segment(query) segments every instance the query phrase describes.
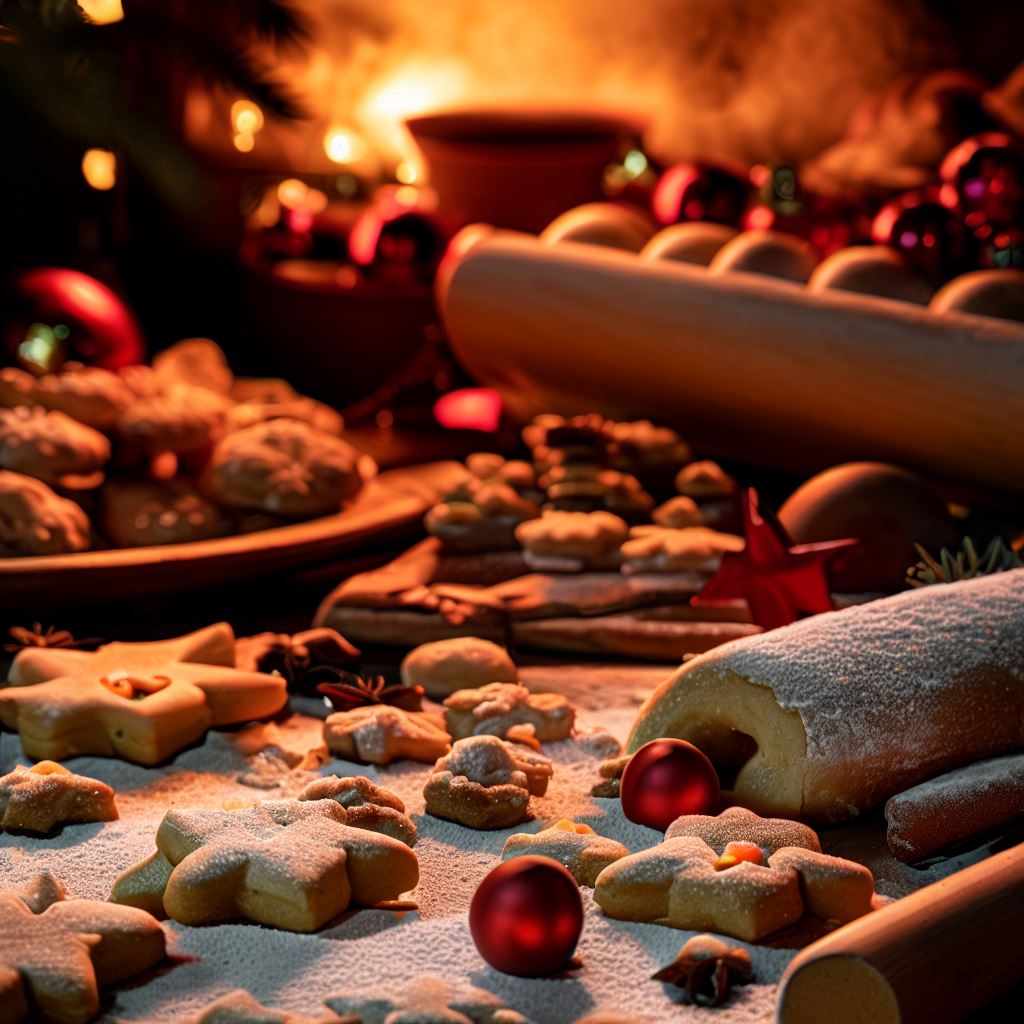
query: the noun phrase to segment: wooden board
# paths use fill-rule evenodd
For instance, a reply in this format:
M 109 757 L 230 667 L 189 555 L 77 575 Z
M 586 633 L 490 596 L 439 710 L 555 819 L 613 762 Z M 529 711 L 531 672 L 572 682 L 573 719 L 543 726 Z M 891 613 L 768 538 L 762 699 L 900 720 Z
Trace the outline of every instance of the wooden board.
M 359 550 L 363 545 L 415 535 L 424 513 L 465 475 L 464 467 L 453 461 L 386 471 L 368 484 L 353 504 L 335 515 L 256 532 L 192 543 L 114 550 L 91 551 L 70 555 L 0 559 L 0 612 L 17 612 L 25 608 L 73 607 L 104 600 L 124 600 L 158 593 L 179 593 L 301 569 Z

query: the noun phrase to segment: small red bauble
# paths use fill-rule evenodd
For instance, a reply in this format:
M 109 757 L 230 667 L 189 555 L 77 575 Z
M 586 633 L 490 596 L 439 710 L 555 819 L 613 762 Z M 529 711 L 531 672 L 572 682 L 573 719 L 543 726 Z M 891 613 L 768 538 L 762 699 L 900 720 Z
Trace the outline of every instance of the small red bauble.
M 1007 228 L 1020 223 L 1024 208 L 1024 154 L 1009 135 L 1001 132 L 985 132 L 966 139 L 951 150 L 943 160 L 940 171 L 943 182 L 943 194 L 947 205 L 959 207 L 968 228 L 973 230 L 985 224 L 998 228 Z
M 662 225 L 692 221 L 708 221 L 737 226 L 747 204 L 748 185 L 742 176 L 726 168 L 706 163 L 687 162 L 675 165 L 664 172 L 655 187 L 652 197 L 652 210 L 656 220 Z
M 692 814 L 713 814 L 717 812 L 720 795 L 720 784 L 715 768 L 707 757 L 693 744 L 679 739 L 660 739 L 649 742 L 638 750 L 629 761 L 621 778 L 620 795 L 623 812 L 629 820 L 664 832 L 677 817 Z
M 396 214 L 384 213 L 375 208 L 369 208 L 356 222 L 349 237 L 349 250 L 353 261 L 369 275 L 390 280 L 431 282 L 444 253 L 448 238 L 438 222 L 429 215 L 414 209 L 407 209 Z
M 527 855 L 504 862 L 490 872 L 474 893 L 469 912 L 470 931 L 479 952 L 492 967 L 507 974 L 534 977 L 552 973 L 565 966 L 573 956 L 583 926 L 583 910 L 578 886 L 572 875 L 559 863 L 549 858 Z
M 937 188 L 905 193 L 889 202 L 878 212 L 872 225 L 872 235 L 876 243 L 891 246 L 901 253 L 907 264 L 936 284 L 942 283 L 964 269 L 965 247 L 964 229 L 958 212 L 943 203 Z

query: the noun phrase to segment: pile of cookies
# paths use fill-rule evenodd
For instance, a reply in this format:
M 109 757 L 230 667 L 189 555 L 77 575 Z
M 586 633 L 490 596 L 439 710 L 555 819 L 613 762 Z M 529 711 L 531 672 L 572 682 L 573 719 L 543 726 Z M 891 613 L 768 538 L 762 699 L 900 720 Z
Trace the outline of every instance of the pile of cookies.
M 118 371 L 72 364 L 40 378 L 13 367 L 0 369 L 0 557 L 64 554 L 105 547 L 136 547 L 205 540 L 334 513 L 352 500 L 376 470 L 373 461 L 341 438 L 341 416 L 325 405 L 297 394 L 284 380 L 235 378 L 218 346 L 207 339 L 187 339 L 156 355 L 152 366 L 131 366 Z

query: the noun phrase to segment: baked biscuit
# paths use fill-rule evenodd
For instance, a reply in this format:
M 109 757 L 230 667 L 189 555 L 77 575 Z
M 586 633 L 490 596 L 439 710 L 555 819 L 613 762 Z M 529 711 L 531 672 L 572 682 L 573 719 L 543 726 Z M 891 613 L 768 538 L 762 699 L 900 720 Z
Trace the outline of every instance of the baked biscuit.
M 180 478 L 166 481 L 109 480 L 101 491 L 100 526 L 105 536 L 118 546 L 124 548 L 192 542 L 225 536 L 233 531 L 234 521 L 218 506 L 209 501 L 186 480 Z
M 397 760 L 406 759 L 429 763 L 446 753 L 450 747 L 450 737 L 424 713 L 407 712 L 391 705 L 374 704 L 332 714 L 324 721 L 324 738 L 332 754 L 341 759 L 357 762 L 385 765 Z
M 373 460 L 339 438 L 316 430 L 305 423 L 288 419 L 273 419 L 224 436 L 214 449 L 206 479 L 208 488 L 216 499 L 229 507 L 254 510 L 292 518 L 306 518 L 336 512 L 355 497 L 376 470 Z
M 737 489 L 735 481 L 717 463 L 708 460 L 691 463 L 680 469 L 675 479 L 675 486 L 678 493 L 698 500 L 727 498 L 735 494 Z
M 630 472 L 665 466 L 677 467 L 693 458 L 689 447 L 675 431 L 669 428 L 656 425 L 650 420 L 631 421 L 609 422 L 607 428 L 615 447 L 615 465 Z
M 0 777 L 0 829 L 36 832 L 45 834 L 64 824 L 110 821 L 118 817 L 112 788 L 100 781 L 73 773 L 56 762 L 46 760 L 29 767 L 17 765 L 12 772 Z
M 529 817 L 529 800 L 531 795 L 543 796 L 553 772 L 550 761 L 525 747 L 508 743 L 494 736 L 475 736 L 456 741 L 450 753 L 438 760 L 424 787 L 426 813 L 476 829 L 500 829 L 520 824 Z
M 520 524 L 516 529 L 516 537 L 524 550 L 524 556 L 528 564 L 539 571 L 561 571 L 574 572 L 586 569 L 605 568 L 616 565 L 619 547 L 628 535 L 628 527 L 621 518 L 605 511 L 585 512 L 546 511 L 540 518 Z
M 58 373 L 37 378 L 15 368 L 0 368 L 0 406 L 38 405 L 48 409 L 62 412 L 81 423 L 103 432 L 111 430 L 121 413 L 131 405 L 135 396 L 122 379 L 114 372 L 97 367 L 90 367 L 69 363 Z
M 0 1016 L 5 1024 L 86 1024 L 101 1011 L 99 989 L 131 977 L 159 963 L 166 956 L 166 939 L 159 922 L 142 910 L 91 900 L 58 900 L 36 914 L 14 892 L 0 890 Z
M 699 838 L 721 856 L 729 842 L 744 842 L 754 844 L 770 856 L 785 847 L 803 848 L 815 852 L 821 852 L 820 842 L 814 830 L 798 822 L 781 818 L 764 818 L 742 807 L 731 807 L 716 815 L 685 815 L 676 819 L 666 831 L 666 838 L 691 837 Z
M 416 826 L 407 814 L 404 802 L 393 793 L 380 787 L 364 776 L 345 777 L 329 776 L 314 780 L 300 791 L 297 798 L 301 800 L 331 799 L 346 809 L 346 824 L 356 828 L 363 828 L 391 836 L 411 847 L 415 845 L 417 834 Z
M 86 550 L 90 545 L 90 527 L 88 519 L 81 507 L 72 501 L 60 497 L 45 483 L 35 478 L 0 469 L 0 557 L 64 554 Z
M 720 566 L 722 553 L 742 551 L 745 545 L 742 537 L 701 527 L 693 527 L 686 529 L 672 529 L 659 526 L 636 527 L 621 548 L 622 572 L 629 574 L 646 573 L 713 572 Z
M 621 778 L 632 755 L 623 755 L 604 760 L 599 768 L 600 781 L 592 786 L 591 795 L 595 797 L 616 799 L 620 799 Z
M 489 683 L 479 688 L 457 690 L 444 701 L 446 728 L 454 740 L 476 735 L 492 735 L 504 738 L 517 726 L 527 726 L 537 741 L 544 742 L 566 739 L 572 734 L 576 710 L 563 695 L 554 693 L 533 693 L 519 683 Z
M 155 853 L 118 877 L 111 895 L 112 902 L 159 908 L 176 921 L 190 925 L 218 923 L 240 917 L 265 925 L 298 932 L 312 932 L 345 909 L 351 901 L 366 907 L 393 900 L 418 884 L 418 862 L 415 854 L 404 844 L 388 836 L 347 825 L 345 809 L 332 800 L 264 802 L 231 810 L 171 809 L 158 827 Z
M 150 397 L 137 399 L 117 419 L 116 430 L 123 443 L 150 456 L 166 452 L 184 453 L 202 450 L 215 443 L 222 433 L 231 402 L 215 392 L 188 384 L 177 383 Z
M 473 552 L 512 549 L 516 548 L 515 529 L 519 523 L 537 517 L 540 513 L 539 505 L 523 497 L 509 484 L 498 480 L 482 481 L 470 476 L 462 486 L 461 500 L 448 500 L 433 507 L 425 516 L 424 524 L 428 533 L 439 538 L 447 549 L 456 551 Z
M 517 856 L 533 854 L 556 860 L 569 870 L 579 885 L 593 887 L 600 872 L 611 863 L 629 855 L 629 850 L 620 843 L 596 834 L 590 826 L 563 819 L 535 834 L 518 833 L 511 836 L 505 841 L 501 856 L 504 861 Z
M 230 395 L 234 382 L 234 376 L 220 347 L 208 338 L 191 338 L 181 340 L 155 355 L 152 361 L 154 373 L 165 388 L 183 384 L 201 388 L 223 395 Z
M 340 437 L 344 427 L 343 417 L 331 407 L 308 397 L 298 395 L 284 400 L 251 400 L 240 402 L 227 412 L 227 431 L 231 432 L 249 427 L 255 424 L 281 418 L 301 421 L 325 433 Z
M 703 523 L 703 518 L 700 508 L 692 498 L 685 495 L 677 495 L 656 508 L 652 511 L 652 518 L 655 524 L 664 528 L 677 529 L 682 529 L 699 526 Z
M 190 1024 L 356 1024 L 356 1019 L 351 1017 L 339 1017 L 332 1013 L 328 1012 L 312 1017 L 272 1010 L 261 1004 L 245 989 L 234 989 L 208 1005 Z
M 11 409 L 0 409 L 0 468 L 32 476 L 52 484 L 73 488 L 83 488 L 97 485 L 103 480 L 100 471 L 110 458 L 110 443 L 104 435 L 72 419 L 63 413 L 42 408 L 21 406 Z
M 769 857 L 768 862 L 773 869 L 794 869 L 799 877 L 805 912 L 823 920 L 847 923 L 872 911 L 875 894 L 873 876 L 869 869 L 852 861 L 796 847 L 785 847 Z
M 462 689 L 476 688 L 494 682 L 517 682 L 518 670 L 505 648 L 487 640 L 474 637 L 459 637 L 422 644 L 414 649 L 402 660 L 400 672 L 403 684 L 407 686 L 422 686 L 428 696 L 440 699 Z

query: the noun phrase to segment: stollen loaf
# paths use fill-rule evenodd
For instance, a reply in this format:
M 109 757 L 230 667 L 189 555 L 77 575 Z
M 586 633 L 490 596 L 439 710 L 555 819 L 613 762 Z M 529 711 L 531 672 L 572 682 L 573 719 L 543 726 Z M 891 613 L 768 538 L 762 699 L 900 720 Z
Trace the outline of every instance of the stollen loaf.
M 931 586 L 837 612 L 822 614 L 770 632 L 733 641 L 689 661 L 651 694 L 640 710 L 627 744 L 629 752 L 658 737 L 681 737 L 699 746 L 716 766 L 722 779 L 723 795 L 760 813 L 820 822 L 844 821 L 913 785 L 964 764 L 1024 746 L 1024 570 L 1014 570 L 972 580 Z

